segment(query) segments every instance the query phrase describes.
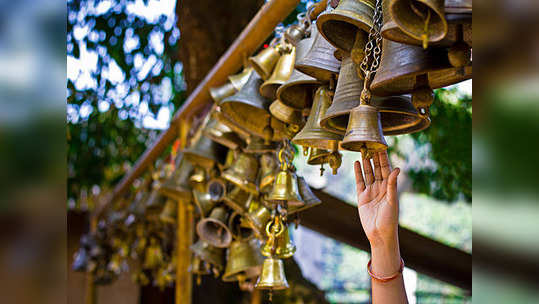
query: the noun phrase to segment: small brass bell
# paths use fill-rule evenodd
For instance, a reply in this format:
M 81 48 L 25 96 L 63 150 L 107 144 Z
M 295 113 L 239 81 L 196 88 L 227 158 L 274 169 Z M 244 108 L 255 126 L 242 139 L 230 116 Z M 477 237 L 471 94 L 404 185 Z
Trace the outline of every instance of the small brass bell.
M 163 263 L 163 255 L 161 247 L 158 243 L 158 241 L 156 238 L 152 237 L 148 246 L 145 250 L 144 262 L 142 267 L 145 269 L 155 269 Z
M 243 213 L 247 210 L 251 195 L 238 186 L 233 186 L 232 190 L 227 193 L 223 199 L 226 205 L 233 209 L 235 212 Z
M 235 240 L 231 245 L 227 252 L 227 264 L 222 278 L 224 282 L 239 281 L 243 281 L 247 279 L 256 277 L 260 274 L 263 261 L 263 257 L 260 255 L 259 248 L 259 244 L 257 239 L 251 239 L 250 241 L 240 240 Z
M 311 112 L 304 127 L 292 140 L 292 143 L 306 147 L 311 147 L 335 151 L 339 148 L 339 141 L 343 139 L 340 135 L 328 131 L 322 128 L 320 124 L 321 119 L 325 115 L 327 110 L 331 103 L 331 98 L 327 87 L 321 86 L 316 91 Z
M 188 161 L 195 165 L 197 165 L 209 171 L 215 164 L 220 163 L 224 163 L 224 159 L 226 155 L 226 148 L 223 146 L 218 144 L 209 138 L 201 134 L 198 139 L 197 138 L 195 143 L 188 148 L 183 150 L 184 156 Z
M 260 158 L 260 177 L 259 188 L 261 193 L 266 193 L 270 191 L 274 181 L 277 169 L 277 162 L 275 157 L 273 153 L 263 153 Z
M 280 86 L 288 80 L 292 73 L 294 68 L 294 64 L 296 59 L 296 50 L 294 46 L 291 51 L 281 56 L 276 65 L 274 70 L 269 79 L 264 82 L 260 87 L 260 94 L 264 97 L 273 100 L 276 96 L 276 92 L 279 86 Z
M 275 151 L 279 145 L 275 142 L 271 142 L 267 144 L 266 144 L 262 138 L 255 136 L 253 136 L 248 139 L 248 143 L 246 148 L 244 150 L 245 153 L 266 153 Z
M 230 82 L 227 82 L 221 86 L 217 87 L 213 87 L 209 89 L 209 91 L 210 95 L 215 102 L 219 102 L 225 98 L 234 95 L 237 91 L 236 87 Z
M 413 38 L 422 41 L 423 48 L 427 48 L 429 42 L 434 42 L 439 41 L 445 37 L 448 28 L 445 16 L 444 0 L 389 0 L 389 12 L 392 18 L 402 31 Z
M 280 290 L 287 289 L 289 286 L 285 274 L 284 269 L 284 265 L 281 259 L 275 258 L 266 258 L 264 261 L 261 274 L 256 283 L 254 287 L 258 289 L 269 290 Z
M 228 213 L 225 207 L 216 207 L 212 209 L 209 217 L 200 220 L 196 226 L 196 231 L 199 237 L 211 245 L 215 247 L 221 248 L 225 248 L 229 246 L 232 240 L 232 235 L 227 225 Z
M 246 67 L 239 73 L 234 75 L 228 76 L 230 83 L 234 86 L 237 91 L 241 90 L 242 88 L 247 82 L 250 76 L 253 71 L 253 67 Z
M 350 118 L 346 132 L 341 144 L 341 148 L 352 151 L 361 152 L 364 158 L 370 158 L 374 152 L 383 151 L 387 149 L 387 144 L 383 136 L 379 111 L 374 107 L 366 104 L 362 104 L 351 110 Z
M 310 23 L 309 25 L 309 29 L 305 28 L 304 27 L 297 24 L 294 24 L 289 26 L 286 30 L 283 35 L 286 41 L 294 46 L 298 46 L 297 45 L 302 39 L 310 28 Z
M 321 204 L 322 202 L 319 198 L 315 196 L 305 179 L 302 177 L 298 177 L 299 190 L 300 194 L 305 202 L 305 205 L 296 209 L 293 208 L 292 207 L 288 214 L 292 214 L 303 211 Z
M 192 191 L 195 204 L 199 213 L 201 217 L 205 217 L 213 208 L 216 204 L 216 203 L 212 198 L 210 193 L 205 191 L 202 191 L 196 188 L 193 188 Z
M 311 148 L 313 149 L 310 149 L 309 158 L 308 156 L 307 164 L 312 165 L 319 165 L 327 163 L 327 158 L 331 153 L 330 151 L 322 149 L 315 148 Z
M 162 211 L 161 212 L 159 217 L 162 222 L 169 224 L 175 224 L 177 215 L 177 202 L 173 200 L 169 199 L 168 199 L 165 204 Z
M 224 124 L 215 119 L 210 119 L 210 120 L 204 129 L 204 134 L 212 140 L 218 143 L 227 147 L 232 150 L 235 150 L 239 148 L 244 146 L 243 140 L 234 132 L 230 128 Z
M 209 180 L 206 187 L 206 191 L 209 195 L 211 201 L 215 202 L 219 202 L 223 199 L 226 194 L 226 185 L 224 181 L 220 178 L 214 178 L 210 180 Z
M 276 118 L 281 121 L 291 125 L 302 126 L 305 122 L 301 111 L 288 106 L 283 103 L 277 99 L 271 104 L 269 109 L 271 114 Z
M 252 154 L 244 153 L 240 153 L 236 160 L 232 166 L 222 173 L 222 177 L 228 181 L 236 185 L 245 191 L 257 195 L 258 193 L 258 187 L 256 183 L 256 180 L 258 172 L 258 161 L 256 157 Z
M 351 52 L 358 30 L 365 37 L 372 27 L 375 5 L 373 0 L 341 0 L 338 5 L 334 10 L 327 11 L 319 15 L 316 23 L 319 31 L 326 40 L 334 46 L 347 52 Z
M 283 259 L 289 258 L 293 256 L 296 250 L 295 246 L 290 239 L 288 228 L 286 224 L 277 216 L 274 221 L 271 221 L 266 224 L 266 233 L 268 238 L 261 250 L 262 255 L 269 257 L 273 257 Z
M 223 270 L 224 266 L 224 256 L 225 252 L 224 249 L 215 247 L 200 239 L 194 244 L 190 248 L 194 255 L 199 258 L 203 261 L 210 264 L 218 270 Z
M 254 231 L 258 238 L 266 238 L 265 231 L 265 227 L 268 222 L 271 218 L 271 211 L 262 204 L 258 203 L 250 205 L 255 205 L 245 216 L 247 219 L 249 225 Z
M 311 106 L 313 93 L 319 86 L 321 82 L 315 78 L 307 75 L 295 69 L 289 79 L 282 85 L 281 85 L 277 91 L 277 98 L 287 106 L 297 109 L 302 110 Z
M 265 80 L 269 78 L 274 68 L 278 61 L 281 56 L 281 54 L 277 46 L 269 46 L 261 51 L 255 56 L 248 58 L 251 65 L 261 78 Z
M 329 43 L 318 31 L 315 31 L 313 37 L 314 41 L 309 51 L 305 55 L 304 57 L 296 61 L 295 68 L 300 71 L 323 82 L 328 82 L 331 78 L 336 76 L 339 72 L 340 66 L 340 62 L 335 58 L 334 53 L 336 48 Z
M 274 181 L 272 190 L 268 195 L 266 200 L 270 202 L 275 203 L 287 202 L 288 206 L 303 206 L 304 203 L 298 191 L 297 177 L 295 173 L 291 172 L 289 169 L 288 161 L 284 159 L 282 154 L 284 150 L 281 150 L 279 154 L 279 159 L 281 163 L 281 167 L 280 170 L 276 176 Z

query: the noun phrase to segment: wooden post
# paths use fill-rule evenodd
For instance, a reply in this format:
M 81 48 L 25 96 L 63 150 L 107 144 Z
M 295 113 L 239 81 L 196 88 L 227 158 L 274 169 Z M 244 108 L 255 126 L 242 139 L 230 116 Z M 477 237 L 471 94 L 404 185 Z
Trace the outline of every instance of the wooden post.
M 97 290 L 94 281 L 94 277 L 93 273 L 87 271 L 86 276 L 85 301 L 85 304 L 96 304 L 97 302 Z M 94 213 L 90 213 L 90 233 L 94 234 L 97 230 L 97 217 Z

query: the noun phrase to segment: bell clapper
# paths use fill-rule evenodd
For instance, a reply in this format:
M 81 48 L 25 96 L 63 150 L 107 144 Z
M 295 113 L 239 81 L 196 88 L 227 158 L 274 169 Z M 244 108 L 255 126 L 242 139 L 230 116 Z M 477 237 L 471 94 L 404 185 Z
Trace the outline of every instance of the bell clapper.
M 333 176 L 334 175 L 338 174 L 337 173 L 338 168 L 340 168 L 342 161 L 342 155 L 337 151 L 333 151 L 328 157 L 328 161 L 330 166 L 332 169 Z
M 322 177 L 325 170 L 324 165 L 324 163 L 322 163 L 320 167 L 320 176 Z

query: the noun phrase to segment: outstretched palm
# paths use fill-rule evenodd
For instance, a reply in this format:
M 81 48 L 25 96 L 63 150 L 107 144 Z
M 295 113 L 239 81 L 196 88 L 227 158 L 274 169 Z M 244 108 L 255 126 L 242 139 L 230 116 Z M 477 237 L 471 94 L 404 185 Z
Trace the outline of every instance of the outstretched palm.
M 358 160 L 355 163 L 355 168 L 359 214 L 362 225 L 371 245 L 381 245 L 397 239 L 398 216 L 397 177 L 400 171 L 398 168 L 392 171 L 389 162 L 387 152 L 383 151 L 375 154 L 373 158 L 374 170 L 369 159 L 363 159 L 363 171 Z

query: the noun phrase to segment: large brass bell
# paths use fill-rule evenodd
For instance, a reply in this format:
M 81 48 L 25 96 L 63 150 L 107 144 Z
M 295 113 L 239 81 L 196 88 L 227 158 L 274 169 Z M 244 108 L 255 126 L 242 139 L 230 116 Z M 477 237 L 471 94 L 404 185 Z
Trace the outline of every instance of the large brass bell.
M 389 0 L 389 12 L 392 18 L 402 31 L 413 38 L 422 41 L 423 48 L 427 48 L 429 42 L 434 42 L 442 40 L 446 35 L 448 26 L 445 17 L 444 0 Z
M 195 204 L 199 213 L 201 217 L 204 217 L 208 215 L 208 214 L 213 208 L 216 204 L 216 201 L 213 200 L 211 195 L 208 191 L 203 191 L 197 188 L 193 188 L 192 191 Z
M 273 257 L 283 259 L 292 257 L 296 251 L 296 247 L 290 239 L 288 228 L 286 224 L 277 216 L 274 221 L 271 221 L 266 224 L 266 233 L 268 238 L 261 250 L 262 255 L 269 257 Z
M 278 46 L 274 46 L 272 45 L 262 50 L 255 56 L 249 58 L 249 62 L 259 76 L 264 80 L 268 79 L 270 76 L 281 55 L 280 51 Z
M 279 159 L 281 163 L 281 167 L 275 178 L 271 192 L 267 196 L 266 200 L 273 203 L 278 203 L 287 202 L 288 206 L 303 206 L 304 203 L 298 191 L 297 177 L 296 174 L 290 171 L 288 161 L 283 156 L 284 149 L 279 152 Z
M 222 173 L 222 177 L 228 181 L 236 185 L 245 191 L 257 195 L 258 193 L 258 187 L 256 183 L 256 179 L 258 174 L 258 161 L 256 157 L 252 154 L 244 153 L 240 153 L 236 160 L 232 166 Z
M 285 274 L 284 269 L 284 265 L 281 259 L 275 258 L 266 258 L 264 261 L 261 274 L 256 283 L 254 287 L 258 289 L 269 290 L 280 290 L 287 289 L 289 286 Z
M 228 78 L 231 84 L 235 87 L 236 91 L 238 91 L 242 89 L 242 88 L 247 82 L 249 78 L 251 73 L 253 72 L 253 68 L 248 66 L 249 67 L 244 67 L 244 69 L 240 73 L 233 75 L 228 76 Z
M 224 196 L 223 200 L 227 206 L 231 208 L 235 211 L 243 214 L 247 210 L 251 195 L 238 186 L 233 186 L 232 190 L 227 192 L 226 196 Z
M 323 82 L 328 82 L 331 78 L 336 76 L 339 72 L 340 66 L 340 62 L 335 58 L 334 53 L 336 48 L 329 43 L 318 31 L 315 31 L 312 36 L 314 40 L 310 50 L 306 53 L 304 57 L 296 61 L 295 68 L 300 71 Z
M 338 5 L 334 10 L 326 11 L 319 16 L 316 23 L 319 31 L 326 40 L 334 46 L 347 52 L 351 52 L 354 43 L 359 30 L 361 36 L 366 37 L 372 26 L 374 11 L 374 0 L 341 0 Z
M 293 71 L 296 58 L 296 50 L 294 46 L 291 51 L 281 56 L 276 65 L 271 75 L 260 87 L 260 94 L 264 97 L 273 100 L 276 96 L 276 92 L 279 86 L 286 82 L 291 75 Z
M 193 145 L 183 150 L 185 158 L 193 164 L 201 167 L 209 171 L 215 164 L 219 163 L 223 163 L 226 155 L 226 148 L 223 146 L 218 144 L 209 138 L 204 135 L 200 133 L 198 138 Z
M 169 199 L 168 199 L 165 204 L 162 211 L 161 212 L 159 217 L 162 222 L 169 224 L 173 224 L 176 222 L 177 212 L 177 202 L 173 200 Z
M 260 254 L 259 249 L 259 244 L 257 239 L 252 239 L 248 241 L 244 240 L 235 240 L 231 245 L 227 252 L 227 262 L 225 271 L 222 278 L 224 282 L 239 281 L 244 281 L 244 280 L 256 277 L 261 273 L 263 258 Z
M 226 208 L 222 207 L 216 207 L 212 209 L 209 217 L 203 219 L 198 222 L 196 229 L 198 236 L 203 240 L 215 247 L 221 248 L 225 248 L 229 246 L 232 240 L 232 235 L 227 225 L 228 215 Z
M 224 256 L 225 252 L 224 249 L 212 246 L 206 242 L 200 239 L 194 244 L 189 248 L 193 251 L 194 255 L 201 259 L 203 261 L 212 265 L 217 270 L 223 270 L 224 266 Z
M 453 67 L 449 62 L 445 48 L 437 48 L 431 47 L 425 50 L 417 46 L 403 44 L 384 39 L 382 45 L 382 51 L 380 67 L 374 77 L 370 86 L 373 95 L 384 96 L 397 95 L 413 93 L 417 89 L 425 86 L 431 89 L 439 88 L 454 84 L 472 78 L 472 66 L 470 65 L 460 68 Z M 421 76 L 425 78 L 423 86 L 418 85 L 418 81 Z
M 341 145 L 342 148 L 348 150 L 362 153 L 362 157 L 369 158 L 376 152 L 387 150 L 387 144 L 384 138 L 380 119 L 380 115 L 376 107 L 365 104 L 361 104 L 350 111 L 350 118 L 346 132 Z
M 292 207 L 288 214 L 292 214 L 303 211 L 321 204 L 322 202 L 312 191 L 308 184 L 304 178 L 300 176 L 299 178 L 298 176 L 299 191 L 305 203 L 306 204 L 302 207 L 297 208 L 293 208 Z
M 226 82 L 226 83 L 218 87 L 213 87 L 209 89 L 209 91 L 210 95 L 215 102 L 219 102 L 225 98 L 234 95 L 237 91 L 236 87 L 230 82 Z
M 277 168 L 277 164 L 276 159 L 273 153 L 263 153 L 260 158 L 260 171 L 259 188 L 260 192 L 265 193 L 269 192 L 274 182 Z
M 204 134 L 212 140 L 218 143 L 227 147 L 232 150 L 235 150 L 245 145 L 242 139 L 226 125 L 222 123 L 217 120 L 212 118 L 203 130 Z
M 290 125 L 296 126 L 299 130 L 299 126 L 302 126 L 305 122 L 301 111 L 288 106 L 284 104 L 284 103 L 277 99 L 271 104 L 269 109 L 271 114 L 276 118 L 281 121 Z
M 246 148 L 244 150 L 245 153 L 265 153 L 272 152 L 276 150 L 278 146 L 276 142 L 271 142 L 266 144 L 262 138 L 255 136 L 253 136 L 248 139 L 248 143 Z
M 339 135 L 328 131 L 322 128 L 320 124 L 321 119 L 325 115 L 327 110 L 331 103 L 331 99 L 328 88 L 325 86 L 321 86 L 316 91 L 311 112 L 304 127 L 292 140 L 293 143 L 306 147 L 311 147 L 333 151 L 337 150 L 339 146 L 339 141 L 343 138 Z
M 384 136 L 414 133 L 426 129 L 431 123 L 428 113 L 419 113 L 420 105 L 417 109 L 410 101 L 410 98 L 406 96 L 392 96 L 388 97 L 373 97 L 371 100 L 371 105 L 375 106 L 380 113 L 382 127 Z
M 295 69 L 289 79 L 282 85 L 281 85 L 277 91 L 277 98 L 287 106 L 297 109 L 302 110 L 311 106 L 312 100 L 312 96 L 317 87 L 322 83 L 315 78 L 307 75 Z

